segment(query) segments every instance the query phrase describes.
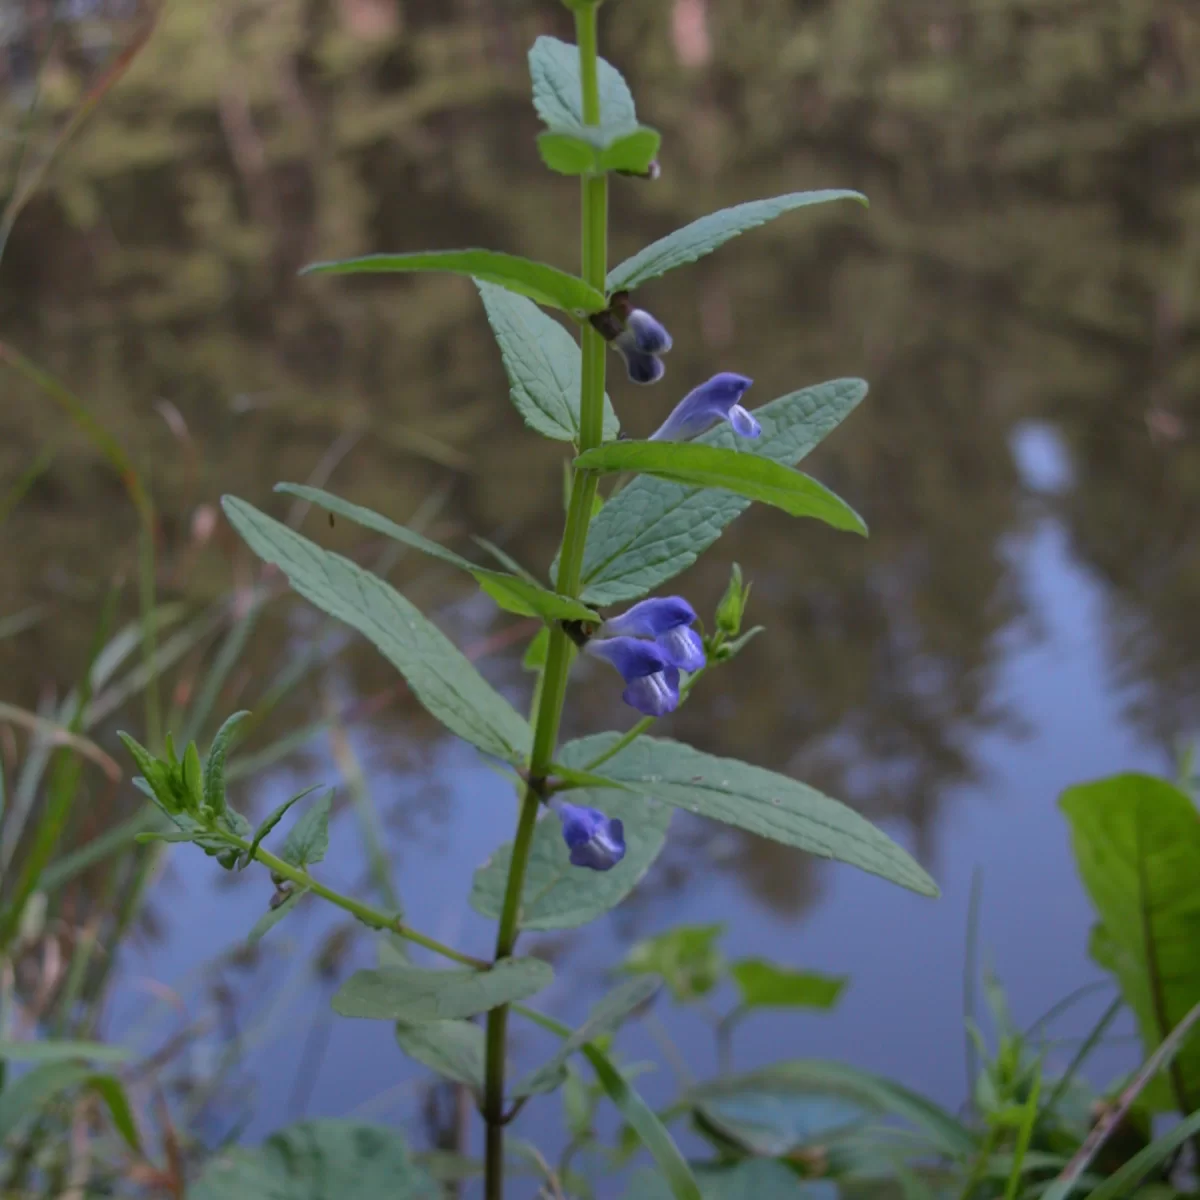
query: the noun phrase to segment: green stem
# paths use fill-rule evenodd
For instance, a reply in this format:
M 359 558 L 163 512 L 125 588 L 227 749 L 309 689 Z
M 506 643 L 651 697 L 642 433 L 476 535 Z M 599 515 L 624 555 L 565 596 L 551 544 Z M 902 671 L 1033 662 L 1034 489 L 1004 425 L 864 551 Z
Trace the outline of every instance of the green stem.
M 587 764 L 582 769 L 587 772 L 593 771 L 599 766 L 613 758 L 621 751 L 634 742 L 653 725 L 656 718 L 647 716 L 642 718 L 606 750 Z M 695 683 L 708 667 L 704 666 L 689 677 L 682 690 L 679 702 L 680 706 L 686 700 Z
M 462 953 L 410 928 L 394 916 L 356 900 L 322 884 L 301 868 L 296 867 L 259 846 L 255 852 L 255 859 L 271 870 L 275 875 L 324 898 L 370 927 L 391 932 L 446 958 L 477 969 L 486 969 L 491 965 L 483 960 Z M 230 836 L 230 843 L 247 852 L 251 843 Z
M 538 702 L 530 764 L 530 783 L 522 801 L 496 942 L 496 961 L 512 955 L 516 943 L 521 894 L 540 802 L 539 795 L 556 748 L 574 647 L 561 626 L 552 626 Z M 503 1200 L 504 1079 L 508 1006 L 501 1006 L 488 1012 L 483 1113 L 486 1121 L 485 1200 Z M 557 580 L 559 594 L 576 597 L 580 594 L 584 549 L 598 482 L 595 472 L 574 470 Z M 602 442 L 606 343 L 590 322 L 583 324 L 579 452 L 598 446 Z M 582 179 L 582 276 L 597 290 L 606 292 L 608 179 L 603 175 Z M 600 124 L 596 5 L 581 5 L 575 12 L 584 123 Z

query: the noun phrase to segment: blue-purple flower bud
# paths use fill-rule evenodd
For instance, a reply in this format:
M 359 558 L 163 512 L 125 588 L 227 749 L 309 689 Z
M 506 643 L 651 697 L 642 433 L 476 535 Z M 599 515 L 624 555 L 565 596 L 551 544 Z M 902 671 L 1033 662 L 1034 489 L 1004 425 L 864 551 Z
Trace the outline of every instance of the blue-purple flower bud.
M 752 383 L 750 378 L 731 372 L 722 372 L 714 376 L 684 397 L 659 429 L 652 435 L 650 440 L 686 440 L 703 432 L 718 420 L 728 420 L 736 433 L 742 437 L 755 438 L 761 435 L 761 427 L 751 413 L 740 404 L 740 400 Z
M 680 596 L 642 600 L 623 614 L 607 619 L 600 633 L 612 635 L 653 638 L 671 666 L 693 672 L 704 666 L 706 662 L 702 639 L 692 627 L 697 618 L 692 606 Z
M 657 643 L 626 636 L 593 638 L 585 645 L 585 651 L 610 663 L 619 671 L 627 685 L 622 694 L 624 701 L 645 715 L 658 716 L 674 711 L 679 701 L 679 670 Z
M 598 809 L 574 805 L 564 801 L 553 799 L 549 803 L 561 820 L 564 840 L 570 851 L 570 861 L 573 865 L 599 871 L 608 871 L 623 859 L 626 850 L 623 826 L 621 819 L 609 818 Z

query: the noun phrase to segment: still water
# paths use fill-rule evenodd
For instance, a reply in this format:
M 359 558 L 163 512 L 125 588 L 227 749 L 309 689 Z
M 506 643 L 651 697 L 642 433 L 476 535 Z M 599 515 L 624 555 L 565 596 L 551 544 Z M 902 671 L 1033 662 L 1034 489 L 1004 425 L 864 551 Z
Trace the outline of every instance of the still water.
M 666 381 L 651 390 L 610 382 L 624 427 L 647 434 L 685 391 L 719 369 L 753 376 L 752 404 L 822 379 L 862 374 L 872 394 L 806 464 L 871 524 L 868 542 L 753 510 L 677 586 L 710 613 L 735 559 L 755 583 L 750 617 L 769 631 L 668 723 L 671 736 L 794 774 L 855 805 L 915 852 L 944 889 L 926 901 L 860 874 L 677 815 L 667 851 L 635 894 L 596 928 L 552 940 L 558 980 L 545 1002 L 565 1020 L 578 1020 L 632 940 L 682 922 L 725 922 L 725 950 L 850 976 L 834 1014 L 753 1018 L 736 1035 L 737 1066 L 824 1054 L 892 1075 L 953 1107 L 965 1097 L 961 980 L 971 875 L 983 874 L 981 943 L 1023 1024 L 1097 974 L 1085 955 L 1090 918 L 1055 801 L 1064 786 L 1120 769 L 1169 770 L 1176 743 L 1200 725 L 1200 323 L 1196 303 L 1200 20 L 1180 7 L 1085 5 L 916 6 L 887 2 L 625 5 L 613 0 L 602 37 L 664 139 L 662 180 L 614 185 L 614 259 L 715 206 L 806 187 L 858 187 L 873 206 L 786 217 L 639 295 L 675 335 Z M 0 276 L 2 335 L 66 379 L 144 466 L 162 510 L 161 592 L 200 606 L 250 584 L 255 567 L 212 507 L 227 490 L 282 514 L 273 481 L 311 479 L 402 521 L 420 513 L 455 546 L 480 531 L 536 569 L 553 557 L 561 503 L 561 449 L 526 432 L 508 401 L 500 363 L 472 287 L 465 280 L 296 280 L 305 261 L 371 251 L 486 244 L 569 264 L 576 254 L 575 185 L 539 170 L 521 55 L 536 32 L 567 33 L 556 5 L 241 2 L 217 22 L 201 0 L 175 0 L 143 58 L 71 149 L 11 241 Z M 153 888 L 144 937 L 124 954 L 108 1023 L 118 1037 L 212 1021 L 189 1046 L 188 1078 L 220 1081 L 211 1098 L 190 1096 L 204 1135 L 257 1137 L 297 1114 L 365 1113 L 414 1128 L 425 1101 L 384 1027 L 326 1018 L 324 996 L 371 948 L 361 939 L 314 977 L 311 957 L 338 925 L 315 905 L 278 927 L 254 965 L 218 962 L 264 909 L 270 886 L 175 849 Z M 243 784 L 243 808 L 260 815 L 307 782 L 341 783 L 350 757 L 361 767 L 412 924 L 482 954 L 489 930 L 464 904 L 472 870 L 511 833 L 515 808 L 507 785 L 393 690 L 386 663 L 352 644 L 299 686 L 280 719 L 300 724 L 333 707 L 351 713 L 345 746 L 318 734 L 301 755 Z M 112 476 L 37 396 L 4 381 L 0 476 L 11 481 L 48 445 L 55 460 L 0 532 L 0 614 L 48 604 L 55 616 L 4 647 L 4 689 L 24 704 L 76 677 L 108 582 L 133 570 L 134 522 Z M 390 577 L 468 647 L 495 684 L 523 703 L 520 630 L 448 576 L 404 559 Z M 261 620 L 219 707 L 232 711 L 289 657 L 329 634 L 309 611 L 280 599 Z M 328 875 L 344 887 L 371 891 L 358 822 L 350 804 L 336 819 Z M 575 688 L 572 733 L 626 722 L 609 679 L 590 674 Z M 711 1035 L 691 1011 L 667 1017 L 690 1071 L 714 1068 Z M 636 1029 L 621 1047 L 658 1064 L 643 1086 L 654 1102 L 670 1097 L 672 1068 L 648 1029 Z M 369 558 L 380 550 L 352 529 L 309 516 L 308 535 Z M 517 1130 L 555 1146 L 556 1101 L 538 1101 Z M 1097 1083 L 1131 1061 L 1127 1044 L 1096 1060 Z M 166 699 L 187 703 L 184 670 Z M 1087 1029 L 1087 1004 L 1060 1033 Z

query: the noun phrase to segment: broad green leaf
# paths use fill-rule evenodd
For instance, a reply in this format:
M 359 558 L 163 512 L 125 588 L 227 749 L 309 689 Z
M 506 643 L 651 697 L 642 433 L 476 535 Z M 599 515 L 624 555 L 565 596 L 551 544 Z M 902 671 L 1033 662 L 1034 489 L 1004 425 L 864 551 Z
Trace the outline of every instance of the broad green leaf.
M 331 810 L 333 794 L 329 789 L 316 802 L 307 808 L 293 826 L 284 842 L 280 855 L 283 860 L 299 868 L 322 861 L 328 849 L 328 826 Z
M 580 602 L 553 592 L 513 575 L 477 568 L 472 573 L 481 587 L 503 610 L 521 615 L 539 617 L 548 622 L 563 620 L 583 621 L 598 624 L 602 621 L 598 614 Z
M 246 939 L 248 943 L 254 944 L 261 940 L 267 933 L 290 914 L 310 889 L 297 887 L 278 904 L 268 909 L 259 919 L 247 934 Z
M 47 1063 L 76 1060 L 85 1060 L 104 1063 L 118 1063 L 128 1060 L 133 1053 L 126 1047 L 94 1042 L 56 1039 L 41 1041 L 15 1041 L 0 1040 L 0 1060 L 15 1062 Z
M 773 1007 L 803 1007 L 829 1009 L 835 1006 L 847 982 L 847 978 L 830 976 L 811 971 L 788 969 L 762 959 L 744 959 L 731 964 L 730 973 L 740 993 L 741 1005 L 746 1008 Z
M 535 109 L 549 127 L 567 130 L 584 128 L 578 47 L 555 38 L 543 36 L 537 38 L 528 55 Z M 620 72 L 601 57 L 598 61 L 601 126 L 614 130 L 637 125 L 636 111 L 632 95 Z
M 284 482 L 275 485 L 275 491 L 295 496 L 364 527 L 381 534 L 466 572 L 475 571 L 476 565 L 460 555 L 372 510 L 350 502 L 324 490 L 304 485 Z
M 484 1083 L 485 1034 L 478 1024 L 463 1020 L 436 1020 L 413 1023 L 397 1022 L 396 1037 L 401 1049 L 408 1055 L 441 1075 L 466 1084 L 481 1094 Z
M 413 1022 L 466 1018 L 532 995 L 549 985 L 553 978 L 553 971 L 547 963 L 535 958 L 503 959 L 489 970 L 461 969 L 433 970 L 411 966 L 401 966 L 357 971 L 336 993 L 333 1000 L 334 1010 L 343 1016 Z
M 556 172 L 572 176 L 617 171 L 645 174 L 656 157 L 661 143 L 661 135 L 655 130 L 644 126 L 633 129 L 623 126 L 615 131 L 601 126 L 548 130 L 538 136 L 538 148 L 544 163 Z
M 616 906 L 633 890 L 664 846 L 672 808 L 639 795 L 612 790 L 572 798 L 573 802 L 595 807 L 624 823 L 626 848 L 624 859 L 608 872 L 596 873 L 571 866 L 558 817 L 551 813 L 545 814 L 535 827 L 519 913 L 519 927 L 530 930 L 577 928 Z M 512 851 L 511 843 L 506 843 L 476 872 L 470 896 L 471 907 L 484 916 L 499 920 Z
M 724 1150 L 732 1146 L 741 1152 L 763 1157 L 781 1157 L 822 1143 L 865 1123 L 874 1116 L 872 1111 L 856 1100 L 816 1090 L 808 1092 L 796 1088 L 776 1089 L 762 1086 L 712 1097 L 696 1105 L 695 1114 L 702 1129 L 711 1134 Z
M 794 516 L 816 518 L 836 528 L 866 535 L 866 527 L 861 518 L 842 500 L 811 477 L 762 456 L 709 445 L 646 441 L 616 441 L 588 450 L 574 460 L 578 467 L 607 472 L 633 471 L 689 486 L 720 488 L 750 499 L 777 507 Z
M 1100 918 L 1091 938 L 1092 957 L 1115 976 L 1127 1004 L 1135 1013 L 1146 1053 L 1152 1052 L 1200 999 L 1200 960 L 1194 952 L 1200 941 L 1200 821 L 1190 797 L 1169 783 L 1147 775 L 1124 774 L 1068 789 L 1059 802 L 1071 826 L 1072 843 L 1080 875 Z M 1182 1103 L 1186 1113 L 1200 1106 L 1200 1037 L 1186 1042 L 1166 1078 L 1170 1090 L 1160 1081 L 1150 1092 L 1157 1108 Z
M 513 763 L 522 762 L 532 739 L 528 723 L 482 677 L 446 636 L 390 585 L 344 557 L 325 550 L 242 501 L 226 496 L 222 504 L 231 522 L 255 553 L 283 570 L 295 589 L 318 607 L 355 628 L 375 644 L 402 674 L 421 703 L 451 731 L 488 753 Z
M 553 1090 L 560 1083 L 567 1060 L 587 1043 L 607 1034 L 615 1032 L 633 1011 L 650 1000 L 660 987 L 658 981 L 652 978 L 642 977 L 625 981 L 605 996 L 594 1006 L 583 1024 L 561 1043 L 553 1057 L 545 1064 L 516 1083 L 513 1090 L 514 1097 L 519 1098 Z
M 630 949 L 620 969 L 628 973 L 654 975 L 663 978 L 677 1002 L 684 1003 L 708 994 L 717 986 L 726 971 L 723 956 L 716 943 L 724 932 L 724 924 L 712 924 L 701 926 L 678 926 L 662 934 L 641 940 Z
M 584 602 L 605 606 L 642 597 L 690 566 L 752 502 L 732 493 L 641 477 L 632 481 L 605 504 L 590 526 L 583 564 Z M 785 395 L 755 410 L 763 434 L 742 451 L 786 464 L 797 464 L 852 412 L 868 392 L 866 382 L 854 379 L 839 379 Z M 696 439 L 696 444 L 732 448 L 736 440 L 725 422 Z
M 772 1159 L 751 1159 L 727 1166 L 695 1165 L 695 1176 L 704 1200 L 837 1200 L 840 1194 L 837 1184 L 829 1180 L 803 1180 L 783 1163 Z M 645 1169 L 634 1172 L 625 1200 L 669 1200 L 672 1194 L 665 1182 L 657 1173 Z
M 769 222 L 794 209 L 844 199 L 855 200 L 865 205 L 867 199 L 855 190 L 827 189 L 787 194 L 777 197 L 747 202 L 709 214 L 652 243 L 610 271 L 607 282 L 608 293 L 632 289 L 647 281 L 707 255 L 738 235 Z
M 225 763 L 238 726 L 251 715 L 249 711 L 243 710 L 232 715 L 223 723 L 214 738 L 205 761 L 203 770 L 204 798 L 207 805 L 218 815 L 225 811 Z
M 188 1200 L 381 1200 L 441 1200 L 443 1192 L 424 1171 L 414 1164 L 401 1135 L 382 1127 L 349 1120 L 325 1119 L 294 1124 L 273 1135 L 260 1148 L 228 1148 L 217 1153 L 208 1162 L 200 1178 L 188 1190 Z
M 726 1077 L 694 1088 L 683 1098 L 690 1106 L 702 1108 L 712 1102 L 745 1095 L 808 1096 L 820 1095 L 840 1099 L 865 1107 L 877 1115 L 898 1118 L 918 1129 L 937 1152 L 959 1161 L 968 1159 L 977 1149 L 976 1136 L 953 1116 L 923 1097 L 889 1080 L 838 1062 L 817 1060 L 791 1060 L 742 1075 Z
M 293 805 L 313 792 L 322 785 L 313 785 L 296 794 L 276 808 L 259 826 L 255 832 L 248 852 L 245 856 L 246 863 L 253 860 L 257 849 L 262 842 L 278 824 L 281 819 Z
M 922 894 L 938 895 L 936 884 L 909 854 L 854 810 L 796 780 L 740 761 L 715 757 L 678 742 L 644 736 L 603 764 L 604 775 L 682 809 L 818 855 L 842 861 Z M 611 746 L 618 735 L 605 732 L 564 745 L 558 757 L 568 765 L 584 767 Z
M 578 343 L 564 327 L 531 302 L 487 283 L 477 283 L 485 311 L 500 349 L 514 405 L 529 427 L 551 439 L 572 442 L 579 441 L 579 410 L 581 386 L 581 352 Z M 603 435 L 606 441 L 617 438 L 620 426 L 607 395 L 604 402 Z
M 469 276 L 478 281 L 494 284 L 541 304 L 572 312 L 593 313 L 605 309 L 605 297 L 582 279 L 545 264 L 510 254 L 478 249 L 401 254 L 378 254 L 337 261 L 312 264 L 304 270 L 303 274 L 343 274 L 441 271 Z
M 16 1079 L 9 1081 L 0 1093 L 0 1143 L 4 1142 L 26 1119 L 35 1119 L 50 1104 L 65 1093 L 81 1087 L 96 1092 L 106 1104 L 115 1127 L 134 1151 L 140 1148 L 139 1136 L 121 1082 L 111 1075 L 95 1073 L 91 1067 L 79 1061 L 46 1061 Z
M 599 621 L 598 615 L 579 602 L 561 596 L 525 579 L 482 567 L 373 511 L 316 488 L 288 483 L 277 484 L 275 490 L 296 496 L 365 527 L 396 540 L 470 574 L 503 610 L 523 615 L 540 616 L 547 620 L 569 619 Z

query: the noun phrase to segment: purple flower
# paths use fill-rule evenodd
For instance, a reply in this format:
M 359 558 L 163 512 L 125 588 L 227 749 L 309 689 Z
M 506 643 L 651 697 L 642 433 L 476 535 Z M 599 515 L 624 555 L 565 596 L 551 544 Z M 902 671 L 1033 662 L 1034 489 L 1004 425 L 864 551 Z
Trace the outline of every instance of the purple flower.
M 740 404 L 740 400 L 752 383 L 751 379 L 735 373 L 723 372 L 717 374 L 685 396 L 650 440 L 686 440 L 706 430 L 715 420 L 728 420 L 736 433 L 743 437 L 752 438 L 760 436 L 762 428 L 751 413 Z
M 606 871 L 617 865 L 623 858 L 626 850 L 622 820 L 611 819 L 597 809 L 574 805 L 560 800 L 552 799 L 549 806 L 557 812 L 562 824 L 563 838 L 570 851 L 570 861 L 573 865 L 599 871 Z
M 662 378 L 665 368 L 658 356 L 669 351 L 672 346 L 672 339 L 663 325 L 649 313 L 640 309 L 630 309 L 623 313 L 624 328 L 613 340 L 613 346 L 624 357 L 630 379 L 638 384 L 651 384 Z
M 704 666 L 706 659 L 701 636 L 691 627 L 697 619 L 695 611 L 683 597 L 652 598 L 639 602 L 624 613 L 608 619 L 602 627 L 602 634 L 623 637 L 652 637 L 671 666 L 693 672 Z
M 656 643 L 625 636 L 593 638 L 585 645 L 586 652 L 607 661 L 620 672 L 627 685 L 621 695 L 626 703 L 648 716 L 660 716 L 675 710 L 679 701 L 679 670 Z

